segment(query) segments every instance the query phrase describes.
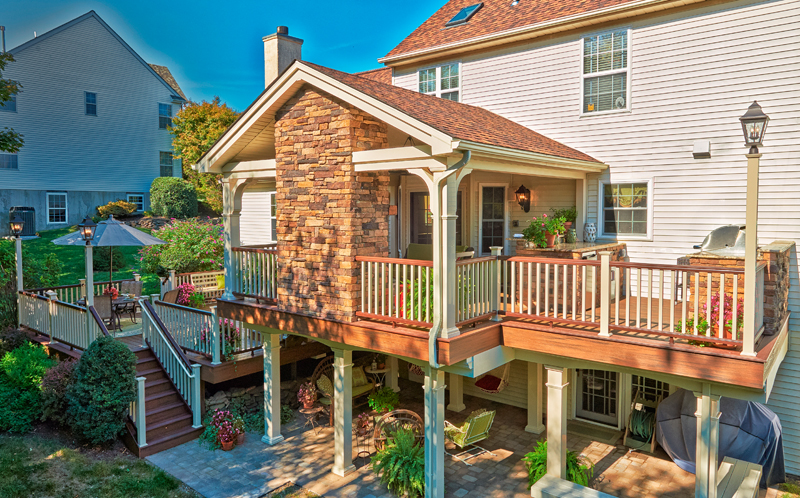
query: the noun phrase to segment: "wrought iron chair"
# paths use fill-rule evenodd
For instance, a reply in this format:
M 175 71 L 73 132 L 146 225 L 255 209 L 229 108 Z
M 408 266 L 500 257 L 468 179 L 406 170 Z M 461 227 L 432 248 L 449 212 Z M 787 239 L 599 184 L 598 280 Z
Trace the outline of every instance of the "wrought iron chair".
M 447 453 L 454 458 L 463 462 L 469 466 L 473 465 L 467 462 L 467 460 L 488 452 L 492 457 L 497 455 L 475 444 L 487 438 L 493 422 L 496 412 L 481 409 L 472 412 L 460 427 L 455 426 L 445 420 L 445 438 L 453 443 L 462 451 L 457 454 Z M 472 445 L 472 448 L 465 450 L 463 449 Z
M 319 403 L 329 411 L 329 420 L 331 427 L 333 424 L 333 415 L 334 389 L 333 385 L 334 371 L 334 356 L 330 356 L 320 361 L 312 375 L 311 381 L 321 396 L 318 399 Z M 365 398 L 376 389 L 374 382 L 368 380 L 361 366 L 353 366 L 353 375 L 352 398 L 354 402 L 358 399 Z
M 142 296 L 143 282 L 130 280 L 131 281 L 125 281 L 120 283 L 120 295 L 125 295 L 132 294 L 137 297 Z M 134 301 L 120 306 L 116 309 L 117 313 L 123 313 L 129 315 L 134 324 L 136 322 L 135 318 L 138 307 L 138 303 Z
M 117 328 L 117 321 L 113 309 L 113 303 L 111 295 L 100 295 L 98 296 L 94 296 L 94 307 L 100 318 L 112 330 Z
M 373 440 L 377 451 L 383 449 L 393 438 L 395 433 L 399 430 L 403 429 L 411 431 L 416 435 L 418 445 L 424 444 L 424 424 L 423 420 L 419 415 L 412 411 L 403 409 L 399 409 L 384 414 L 375 424 Z

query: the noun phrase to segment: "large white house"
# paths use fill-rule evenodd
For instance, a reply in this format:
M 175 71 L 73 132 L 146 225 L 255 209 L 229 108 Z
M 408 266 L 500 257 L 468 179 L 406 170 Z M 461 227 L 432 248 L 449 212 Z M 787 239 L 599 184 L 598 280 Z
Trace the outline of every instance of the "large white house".
M 18 81 L 23 89 L 10 101 L 0 104 L 0 127 L 10 127 L 23 135 L 25 143 L 17 154 L 0 153 L 0 220 L 6 220 L 12 207 L 27 207 L 35 210 L 35 230 L 58 228 L 77 223 L 87 215 L 94 215 L 96 206 L 119 199 L 136 203 L 142 211 L 149 208 L 149 192 L 152 181 L 159 176 L 181 176 L 179 160 L 173 160 L 172 137 L 166 128 L 186 98 L 167 67 L 147 63 L 109 26 L 93 10 L 8 51 L 16 60 L 7 66 L 4 77 Z M 7 221 L 2 221 L 0 231 L 7 231 Z

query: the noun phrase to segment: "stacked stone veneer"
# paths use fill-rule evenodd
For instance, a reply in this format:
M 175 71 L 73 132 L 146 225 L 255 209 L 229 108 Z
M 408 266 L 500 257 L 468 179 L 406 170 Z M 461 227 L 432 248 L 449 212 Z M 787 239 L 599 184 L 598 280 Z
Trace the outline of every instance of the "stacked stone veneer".
M 759 261 L 766 264 L 764 279 L 764 315 L 765 335 L 773 335 L 779 331 L 780 326 L 788 315 L 788 299 L 790 284 L 790 268 L 791 254 L 795 245 L 792 241 L 776 241 L 768 245 L 759 248 L 758 257 Z M 709 253 L 698 253 L 687 256 L 691 266 L 744 267 L 744 259 L 735 257 L 722 257 Z M 706 296 L 705 292 L 706 274 L 701 272 L 699 284 L 700 290 L 699 300 L 701 304 L 705 302 Z M 725 287 L 726 293 L 733 295 L 733 277 L 727 277 Z M 740 275 L 738 279 L 738 296 L 744 296 L 744 276 Z M 719 292 L 719 277 L 715 276 L 712 282 L 712 292 Z M 694 276 L 690 274 L 689 279 L 689 288 L 694 289 Z
M 385 148 L 387 144 L 387 124 L 350 105 L 309 87 L 303 87 L 278 111 L 275 123 L 278 275 L 278 307 L 286 311 L 317 317 L 353 321 L 360 302 L 360 264 L 355 261 L 356 256 L 388 256 L 389 173 L 355 173 L 352 161 L 352 152 Z

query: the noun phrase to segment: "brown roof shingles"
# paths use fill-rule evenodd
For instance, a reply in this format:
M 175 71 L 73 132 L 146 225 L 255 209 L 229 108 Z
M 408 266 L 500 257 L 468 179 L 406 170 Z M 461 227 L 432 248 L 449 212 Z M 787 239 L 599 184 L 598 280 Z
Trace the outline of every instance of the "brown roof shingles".
M 482 8 L 477 11 L 467 23 L 448 28 L 444 25 L 464 7 L 476 4 L 480 0 L 450 0 L 391 51 L 386 57 L 393 56 L 430 48 L 523 27 L 596 10 L 633 2 L 637 0 L 520 0 L 516 6 L 512 6 L 510 0 L 484 0 Z
M 189 101 L 167 67 L 154 64 L 149 64 L 150 67 L 172 88 L 185 100 Z
M 383 67 L 362 72 L 352 73 L 360 77 L 365 78 L 387 84 L 392 84 L 393 71 L 391 67 Z
M 346 73 L 303 61 L 297 61 L 372 97 L 456 139 L 576 160 L 600 162 L 583 153 L 542 135 L 528 128 L 482 108 L 419 93 L 356 75 Z

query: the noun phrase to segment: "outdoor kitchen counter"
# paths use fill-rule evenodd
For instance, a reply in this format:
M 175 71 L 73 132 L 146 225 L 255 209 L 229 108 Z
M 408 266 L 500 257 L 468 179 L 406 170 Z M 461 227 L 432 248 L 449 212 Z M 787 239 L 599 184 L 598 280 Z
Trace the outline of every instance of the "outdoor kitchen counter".
M 581 259 L 592 253 L 596 253 L 600 251 L 612 251 L 611 261 L 616 261 L 623 260 L 626 255 L 626 246 L 624 242 L 601 243 L 593 243 L 581 242 L 569 244 L 559 244 L 552 248 L 528 248 L 526 241 L 519 239 L 509 239 L 516 243 L 515 251 L 515 255 L 520 256 L 573 259 Z

